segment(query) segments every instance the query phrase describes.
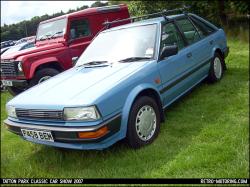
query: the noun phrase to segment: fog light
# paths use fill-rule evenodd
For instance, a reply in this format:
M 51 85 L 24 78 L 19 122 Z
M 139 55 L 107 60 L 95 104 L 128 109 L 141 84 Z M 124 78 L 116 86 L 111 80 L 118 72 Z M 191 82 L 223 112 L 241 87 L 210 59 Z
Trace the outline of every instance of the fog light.
M 78 133 L 78 137 L 83 139 L 98 138 L 99 138 L 107 134 L 109 131 L 107 127 L 108 126 L 105 126 L 101 128 L 96 131 L 86 132 L 80 132 Z

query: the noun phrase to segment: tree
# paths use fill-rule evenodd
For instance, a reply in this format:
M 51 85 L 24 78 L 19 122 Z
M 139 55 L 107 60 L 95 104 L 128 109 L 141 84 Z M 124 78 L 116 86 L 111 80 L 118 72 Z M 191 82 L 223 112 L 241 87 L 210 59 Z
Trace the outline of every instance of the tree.
M 100 1 L 98 1 L 94 2 L 91 6 L 92 7 L 98 7 L 107 6 L 108 4 L 108 2 L 104 3 Z

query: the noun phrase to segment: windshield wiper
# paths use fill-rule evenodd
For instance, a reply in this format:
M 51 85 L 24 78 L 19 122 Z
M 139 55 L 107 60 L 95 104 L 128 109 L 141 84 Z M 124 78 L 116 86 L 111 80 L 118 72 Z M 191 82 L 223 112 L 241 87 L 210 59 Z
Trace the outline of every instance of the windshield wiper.
M 63 31 L 59 31 L 57 32 L 56 32 L 52 35 L 51 35 L 49 39 L 51 39 L 56 38 L 53 36 L 63 33 Z
M 92 61 L 85 63 L 78 66 L 76 67 L 84 66 L 88 66 L 86 67 L 93 66 L 98 66 L 99 65 L 108 63 L 108 61 Z
M 48 37 L 52 34 L 46 34 L 48 35 L 44 35 L 39 38 L 39 41 L 42 41 L 48 39 Z
M 128 57 L 130 58 L 126 58 L 118 61 L 119 62 L 132 62 L 142 60 L 148 60 L 153 58 L 149 57 Z

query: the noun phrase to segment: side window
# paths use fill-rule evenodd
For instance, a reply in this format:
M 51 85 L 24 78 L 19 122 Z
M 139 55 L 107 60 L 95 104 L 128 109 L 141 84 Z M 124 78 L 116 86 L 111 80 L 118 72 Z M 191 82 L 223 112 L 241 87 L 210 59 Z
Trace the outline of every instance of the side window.
M 192 16 L 191 18 L 194 24 L 197 28 L 199 31 L 200 32 L 201 32 L 204 37 L 214 32 L 215 30 L 211 27 L 205 23 L 198 19 Z
M 165 24 L 162 28 L 161 43 L 161 49 L 166 46 L 176 45 L 178 46 L 178 50 L 181 50 L 184 46 L 184 42 L 176 28 L 174 24 L 172 23 L 167 23 L 169 24 Z
M 188 44 L 190 44 L 194 43 L 199 40 L 200 40 L 200 39 L 199 35 L 197 31 L 192 24 L 187 18 L 184 19 L 176 20 L 176 22 L 180 29 L 183 33 L 188 42 Z
M 71 21 L 70 26 L 70 39 L 75 39 L 88 36 L 91 34 L 88 20 L 84 19 L 78 19 L 80 20 L 75 20 Z

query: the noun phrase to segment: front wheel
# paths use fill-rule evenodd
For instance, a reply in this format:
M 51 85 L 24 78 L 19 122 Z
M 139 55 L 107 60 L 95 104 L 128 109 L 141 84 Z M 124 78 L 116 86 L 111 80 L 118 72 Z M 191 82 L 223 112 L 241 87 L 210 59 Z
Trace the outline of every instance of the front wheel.
M 38 70 L 35 75 L 33 79 L 30 82 L 30 87 L 35 85 L 38 84 L 39 84 L 58 74 L 61 73 L 57 70 L 52 68 L 43 68 L 45 69 Z
M 143 96 L 136 100 L 131 109 L 128 122 L 127 137 L 128 143 L 132 148 L 136 149 L 148 144 L 152 143 L 157 136 L 158 136 L 160 128 L 160 114 L 159 109 L 155 101 L 155 100 L 150 97 L 146 96 Z

